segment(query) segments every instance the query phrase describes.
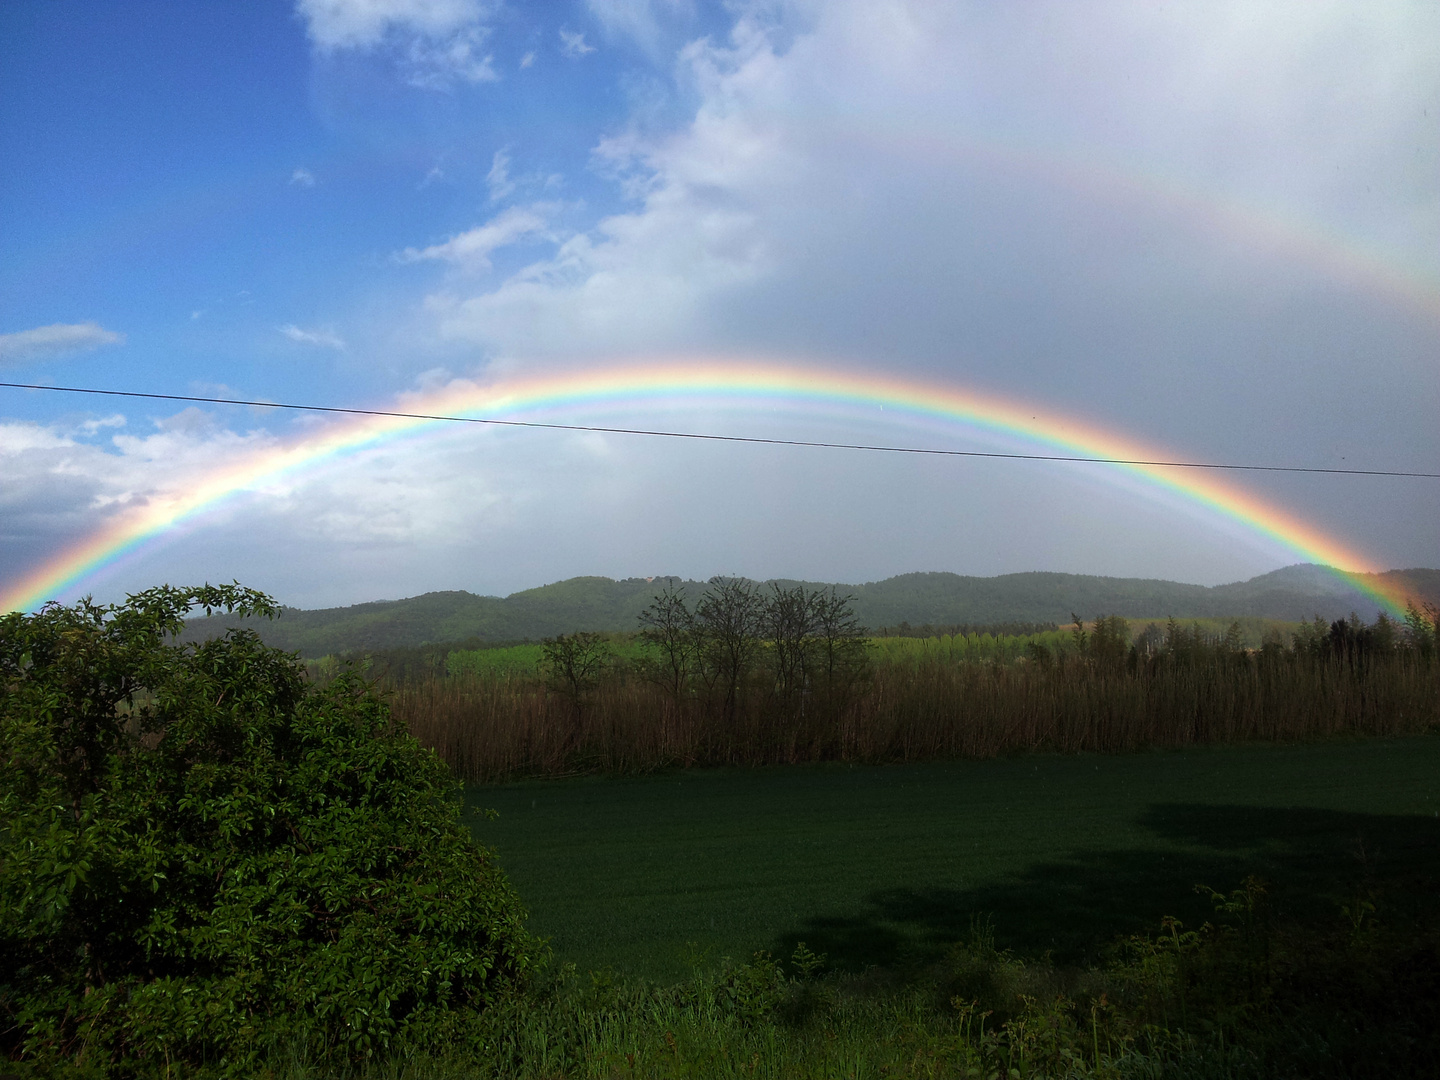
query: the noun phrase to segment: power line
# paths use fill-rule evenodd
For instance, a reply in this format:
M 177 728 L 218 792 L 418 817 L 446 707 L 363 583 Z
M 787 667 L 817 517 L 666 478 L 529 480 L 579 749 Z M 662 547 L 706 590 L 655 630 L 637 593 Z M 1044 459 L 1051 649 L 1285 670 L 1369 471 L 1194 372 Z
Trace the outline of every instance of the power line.
M 703 441 L 850 450 L 935 456 L 1142 466 L 1212 470 L 1440 479 L 1440 473 L 1394 470 L 1334 468 L 1139 459 L 975 451 L 874 444 L 848 443 L 633 428 L 512 420 L 224 398 L 3 382 L 0 387 L 140 399 L 243 406 L 318 413 L 395 418 L 508 427 L 642 436 Z

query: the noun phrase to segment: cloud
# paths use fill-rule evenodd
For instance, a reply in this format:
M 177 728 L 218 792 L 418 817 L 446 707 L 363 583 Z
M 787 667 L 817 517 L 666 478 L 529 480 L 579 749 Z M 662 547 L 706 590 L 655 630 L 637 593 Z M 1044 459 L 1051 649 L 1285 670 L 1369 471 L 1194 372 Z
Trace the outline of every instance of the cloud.
M 648 54 L 658 59 L 662 53 L 665 36 L 664 23 L 677 17 L 693 15 L 692 5 L 685 0 L 587 0 L 587 7 L 590 13 L 604 28 L 607 34 L 628 38 Z
M 582 32 L 573 32 L 562 28 L 558 31 L 562 44 L 561 50 L 564 55 L 574 58 L 580 58 L 587 54 L 595 52 L 596 48 L 586 43 Z
M 530 236 L 550 234 L 548 215 L 556 209 L 553 204 L 536 203 L 529 207 L 511 207 L 484 224 L 452 237 L 444 242 L 421 249 L 407 248 L 397 256 L 401 263 L 411 263 L 430 260 L 443 261 L 476 268 L 490 268 L 489 255 L 496 250 Z
M 1238 2 L 1172 10 L 1101 4 L 1086 14 L 1061 2 L 1049 17 L 881 2 L 838 2 L 817 7 L 805 32 L 780 33 L 758 16 L 741 15 L 727 41 L 694 41 L 679 54 L 680 93 L 696 102 L 685 121 L 668 129 L 622 126 L 595 147 L 593 172 L 611 177 L 636 208 L 598 220 L 554 253 L 477 296 L 434 298 L 442 332 L 515 356 L 649 348 L 777 347 L 797 341 L 816 351 L 881 348 L 913 356 L 996 356 L 994 369 L 974 374 L 1005 384 L 1017 375 L 1000 361 L 1021 337 L 1038 360 L 1024 371 L 1025 387 L 1049 396 L 1101 392 L 1077 360 L 1088 319 L 1188 322 L 1185 293 L 1204 288 L 1244 308 L 1305 284 L 1331 255 L 1310 256 L 1316 236 L 1344 237 L 1343 246 L 1392 248 L 1433 279 L 1440 266 L 1416 241 L 1440 229 L 1440 207 L 1404 155 L 1435 150 L 1420 107 L 1440 89 L 1426 58 L 1440 58 L 1418 15 L 1359 16 L 1343 4 L 1319 4 L 1298 18 Z M 1424 56 L 1383 48 L 1394 40 L 1425 41 Z M 1233 317 L 1217 309 L 1206 325 L 1217 329 Z M 1366 196 L 1371 186 L 1395 191 L 1394 200 Z M 1270 240 L 1294 220 L 1293 239 Z
M 79 426 L 79 430 L 87 435 L 93 435 L 104 428 L 120 428 L 126 426 L 127 420 L 123 414 L 113 414 L 106 417 L 94 418 L 84 421 Z
M 308 169 L 302 168 L 296 168 L 293 172 L 290 180 L 290 184 L 309 188 L 315 186 L 316 180 L 314 176 Z
M 92 321 L 80 324 L 54 324 L 8 334 L 0 334 L 0 366 L 14 365 L 34 360 L 45 360 L 72 352 L 87 351 L 104 345 L 119 344 L 126 340 L 123 334 L 107 330 Z
M 58 424 L 42 425 L 0 421 L 0 532 L 16 567 L 48 560 L 68 544 L 99 529 L 116 514 L 150 503 L 187 495 L 203 477 L 246 454 L 276 443 L 268 432 L 256 431 L 240 435 L 208 423 L 185 423 L 182 416 L 159 422 L 148 435 L 118 432 L 99 442 L 77 441 L 75 434 L 90 436 L 123 423 L 120 417 L 100 417 L 77 427 Z M 163 571 L 152 571 L 155 580 L 175 580 Z
M 481 50 L 491 31 L 484 23 L 495 5 L 479 0 L 297 0 L 297 12 L 305 21 L 310 39 L 319 52 L 390 50 L 394 54 L 407 82 L 418 87 L 443 91 L 455 82 L 482 83 L 499 79 L 492 56 Z
M 506 150 L 502 149 L 495 152 L 492 161 L 492 165 L 486 177 L 491 202 L 499 201 L 515 190 L 515 184 L 510 178 L 509 174 L 510 156 Z
M 1440 40 L 1434 6 L 1216 2 L 1204 5 L 828 2 L 740 7 L 731 31 L 689 44 L 666 70 L 679 83 L 668 108 L 611 124 L 593 152 L 589 181 L 614 187 L 588 204 L 608 209 L 561 236 L 558 208 L 497 208 L 476 228 L 395 258 L 484 268 L 504 244 L 545 240 L 524 268 L 494 278 L 451 275 L 406 327 L 437 348 L 414 363 L 463 371 L 485 355 L 516 379 L 631 362 L 766 356 L 992 393 L 1193 457 L 1301 463 L 1339 458 L 1417 462 L 1435 448 L 1434 318 L 1346 277 L 1369 254 L 1434 296 L 1440 211 L 1432 185 Z M 498 593 L 576 574 L 741 573 L 856 582 L 924 568 L 983 574 L 1042 569 L 1222 582 L 1273 568 L 1294 555 L 1150 486 L 1137 491 L 1101 468 L 689 444 L 459 425 L 318 463 L 221 505 L 91 584 L 113 596 L 160 580 L 242 579 L 307 607 L 456 587 Z M 75 427 L 0 426 L 0 522 L 7 566 L 37 565 L 66 539 L 101 526 L 115 509 L 192 487 L 210 469 L 271 442 L 180 419 L 142 438 L 132 417 L 130 436 L 103 448 L 81 445 Z M 551 415 L 580 423 L 991 450 L 976 428 L 895 414 L 721 398 L 692 403 L 593 401 Z M 1390 484 L 1246 480 L 1260 504 L 1284 508 L 1392 565 L 1435 565 L 1440 503 Z M 382 42 L 403 62 L 413 29 L 390 27 Z M 566 204 L 567 230 L 584 209 Z
M 343 351 L 346 347 L 345 343 L 334 331 L 322 330 L 305 330 L 293 324 L 287 324 L 278 328 L 279 332 L 294 342 L 318 346 Z
M 409 45 L 403 67 L 406 73 L 406 81 L 419 88 L 443 90 L 456 80 L 474 84 L 498 81 L 500 77 L 489 54 L 480 55 L 479 50 L 489 32 L 474 27 L 437 42 L 417 37 Z
M 679 124 L 619 126 L 595 147 L 593 173 L 609 177 L 633 207 L 601 218 L 516 272 L 468 290 L 452 281 L 426 303 L 437 335 L 536 373 L 623 356 L 794 356 L 827 366 L 883 369 L 993 391 L 1189 457 L 1212 460 L 1417 462 L 1417 448 L 1434 448 L 1436 292 L 1440 260 L 1415 239 L 1440 234 L 1440 204 L 1407 157 L 1435 161 L 1436 131 L 1424 114 L 1440 88 L 1437 16 L 1323 3 L 1296 13 L 1231 2 L 1196 8 L 1049 5 L 1046 20 L 1004 10 L 861 1 L 824 4 L 804 32 L 780 34 L 758 18 L 740 17 L 729 39 L 692 42 L 679 57 L 681 91 L 696 103 Z M 1390 563 L 1434 562 L 1437 511 L 1374 487 L 1299 491 L 1254 481 L 1258 494 Z M 1221 581 L 1226 556 L 1197 542 L 1167 575 Z M 964 498 L 993 503 L 996 524 L 1019 514 L 982 470 L 966 481 Z M 1070 505 L 1076 550 L 1098 567 L 1103 528 Z M 1013 565 L 1078 566 L 1033 548 Z M 1177 540 L 1154 520 L 1140 530 L 1159 550 Z M 1385 283 L 1415 270 L 1407 293 Z M 937 555 L 914 564 L 962 567 Z M 1131 567 L 1159 565 L 1130 550 Z M 1029 526 L 992 525 L 1009 537 Z
M 525 53 L 521 58 L 518 65 L 520 69 L 525 69 L 531 67 L 535 61 L 536 55 L 533 50 Z
M 306 22 L 309 35 L 314 45 L 325 51 L 349 48 L 364 49 L 379 45 L 389 34 L 397 31 L 424 38 L 441 39 L 478 24 L 487 13 L 487 5 L 476 0 L 297 0 L 297 11 Z

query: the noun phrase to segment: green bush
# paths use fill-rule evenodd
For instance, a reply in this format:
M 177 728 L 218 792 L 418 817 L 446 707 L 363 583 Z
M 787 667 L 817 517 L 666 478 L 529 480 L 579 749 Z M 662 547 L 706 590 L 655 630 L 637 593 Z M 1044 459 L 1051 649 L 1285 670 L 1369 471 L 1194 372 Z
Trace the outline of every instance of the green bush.
M 422 1040 L 451 1039 L 528 975 L 536 947 L 523 928 L 524 911 L 489 853 L 476 847 L 461 822 L 448 769 L 397 725 L 369 685 L 348 674 L 319 689 L 307 682 L 302 664 L 242 629 L 199 645 L 174 645 L 183 617 L 193 606 L 263 616 L 275 611 L 269 598 L 238 586 L 152 589 L 111 607 L 89 602 L 0 618 L 0 1051 L 13 1062 L 101 1076 L 164 1070 L 240 1076 L 281 1047 L 326 1058 L 361 1059 Z

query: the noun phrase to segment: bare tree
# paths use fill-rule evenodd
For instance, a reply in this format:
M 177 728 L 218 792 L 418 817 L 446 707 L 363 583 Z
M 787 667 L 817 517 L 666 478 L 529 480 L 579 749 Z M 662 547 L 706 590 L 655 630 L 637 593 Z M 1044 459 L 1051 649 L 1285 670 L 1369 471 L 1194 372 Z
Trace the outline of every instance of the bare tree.
M 762 599 L 755 585 L 746 579 L 717 576 L 711 580 L 695 611 L 702 660 L 709 685 L 720 689 L 726 720 L 733 721 L 738 711 L 741 690 L 759 648 L 762 610 Z
M 695 615 L 690 611 L 684 589 L 665 588 L 639 615 L 642 647 L 648 655 L 644 670 L 647 677 L 665 687 L 677 703 L 683 698 L 699 662 L 699 638 Z
M 775 679 L 775 690 L 782 703 L 791 704 L 797 696 L 801 698 L 810 687 L 816 656 L 817 634 L 819 627 L 819 593 L 808 594 L 802 585 L 787 589 L 771 582 L 769 595 L 764 598 L 762 613 L 763 631 L 770 647 L 769 660 Z
M 550 687 L 570 697 L 577 710 L 581 707 L 585 696 L 615 657 L 608 642 L 600 633 L 578 632 L 573 634 L 544 639 L 542 643 L 543 659 Z
M 833 588 L 811 594 L 810 605 L 815 627 L 815 656 L 813 662 L 813 677 L 822 689 L 832 708 L 844 708 L 856 688 L 866 680 L 870 673 L 870 650 L 869 631 L 861 625 L 853 609 L 854 596 L 841 596 Z

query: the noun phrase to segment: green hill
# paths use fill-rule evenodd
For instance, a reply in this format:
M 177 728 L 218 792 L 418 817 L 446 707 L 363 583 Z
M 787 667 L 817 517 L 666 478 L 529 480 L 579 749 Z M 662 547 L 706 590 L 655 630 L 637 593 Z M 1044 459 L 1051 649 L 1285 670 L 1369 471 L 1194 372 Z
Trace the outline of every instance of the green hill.
M 1286 620 L 1345 617 L 1352 609 L 1368 619 L 1375 615 L 1375 603 L 1323 567 L 1301 564 L 1237 583 L 1209 587 L 1157 580 L 1035 572 L 985 578 L 943 573 L 913 573 L 861 585 L 837 585 L 840 591 L 854 596 L 857 616 L 870 627 L 1069 621 L 1072 611 L 1089 618 L 1102 613 L 1144 618 L 1252 616 Z M 705 584 L 673 577 L 615 579 L 580 577 L 498 598 L 459 591 L 434 592 L 406 599 L 315 610 L 287 609 L 278 620 L 254 626 L 268 643 L 312 657 L 348 651 L 365 651 L 476 639 L 493 642 L 531 640 L 579 630 L 635 630 L 637 615 L 665 585 L 683 586 L 696 598 Z M 1418 569 L 1372 575 L 1377 582 L 1400 584 L 1417 599 L 1440 604 L 1440 570 Z M 218 634 L 229 622 L 218 617 L 191 620 L 183 637 L 193 641 Z

